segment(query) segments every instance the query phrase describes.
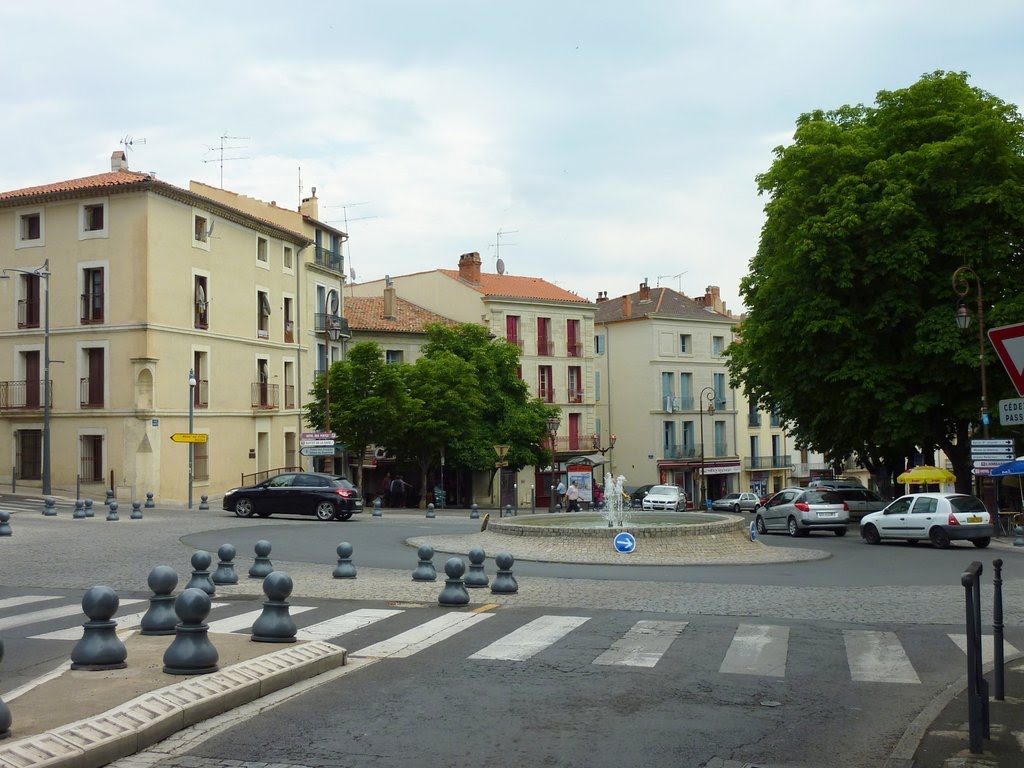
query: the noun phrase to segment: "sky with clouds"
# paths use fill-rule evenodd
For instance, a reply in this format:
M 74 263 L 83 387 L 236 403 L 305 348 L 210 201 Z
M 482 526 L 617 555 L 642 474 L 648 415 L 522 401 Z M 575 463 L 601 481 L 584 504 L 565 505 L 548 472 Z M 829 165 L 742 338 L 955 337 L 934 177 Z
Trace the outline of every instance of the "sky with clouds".
M 1016 0 L 757 0 L 589 2 L 398 1 L 210 2 L 0 0 L 1 191 L 105 172 L 111 155 L 130 136 L 129 165 L 181 187 L 200 179 L 251 196 L 292 208 L 316 186 L 322 219 L 350 233 L 347 256 L 360 281 L 427 269 L 456 267 L 459 253 L 479 251 L 486 271 L 494 271 L 499 249 L 508 273 L 542 277 L 592 300 L 603 290 L 613 297 L 635 290 L 644 279 L 694 296 L 717 284 L 730 309 L 741 310 L 738 285 L 757 246 L 764 211 L 754 178 L 772 164 L 773 148 L 788 141 L 800 113 L 872 101 L 879 90 L 902 89 L 932 70 L 967 71 L 973 84 L 1016 106 L 1024 103 L 1024 4 Z

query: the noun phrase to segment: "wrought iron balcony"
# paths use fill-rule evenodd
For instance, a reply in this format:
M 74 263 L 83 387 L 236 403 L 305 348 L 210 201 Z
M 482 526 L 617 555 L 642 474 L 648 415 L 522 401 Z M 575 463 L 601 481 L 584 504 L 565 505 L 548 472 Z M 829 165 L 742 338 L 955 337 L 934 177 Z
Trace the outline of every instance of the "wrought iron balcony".
M 344 270 L 343 258 L 342 254 L 333 252 L 328 249 L 321 247 L 315 248 L 314 260 L 316 264 L 343 274 Z
M 277 409 L 279 406 L 279 385 L 262 382 L 254 382 L 251 386 L 251 403 L 253 408 L 266 409 Z
M 316 313 L 314 317 L 314 331 L 317 333 L 327 333 L 336 332 L 339 338 L 350 338 L 351 334 L 348 320 L 343 317 L 326 313 Z
M 702 456 L 698 447 L 690 444 L 678 444 L 664 446 L 664 459 L 698 459 Z
M 776 455 L 770 456 L 744 457 L 743 462 L 745 469 L 755 470 L 772 469 L 789 469 L 792 465 L 790 455 Z
M 32 381 L 0 381 L 0 411 L 19 410 L 41 410 L 43 406 L 43 400 L 44 382 L 40 379 Z M 52 407 L 52 381 L 45 387 L 48 404 Z

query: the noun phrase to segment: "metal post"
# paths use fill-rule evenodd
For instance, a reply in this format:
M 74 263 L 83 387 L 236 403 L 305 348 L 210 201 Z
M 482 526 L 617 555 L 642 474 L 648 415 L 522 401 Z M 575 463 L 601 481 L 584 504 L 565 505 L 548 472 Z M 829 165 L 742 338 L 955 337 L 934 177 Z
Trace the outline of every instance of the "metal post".
M 705 457 L 705 447 L 703 423 L 705 408 L 704 404 L 707 400 L 707 410 L 709 415 L 713 416 L 715 410 L 714 406 L 715 392 L 714 387 L 707 386 L 702 389 L 698 400 L 698 404 L 701 410 L 700 417 L 701 453 L 701 477 L 700 481 L 701 495 L 700 509 L 705 511 L 707 504 L 707 491 Z
M 188 445 L 188 509 L 193 509 L 193 490 L 194 468 L 194 445 L 190 439 Z M 194 369 L 190 369 L 188 378 L 189 392 L 189 417 L 188 430 L 191 436 L 194 429 L 194 394 L 196 383 Z
M 39 274 L 44 282 L 44 370 L 43 393 L 43 436 L 42 493 L 45 497 L 51 493 L 51 446 L 50 423 L 50 360 L 49 281 L 50 273 L 48 267 L 48 259 L 46 259 Z
M 993 670 L 994 698 L 998 701 L 1004 701 L 1004 633 L 1001 572 L 1002 564 L 1001 558 L 993 560 L 994 574 L 993 619 L 993 658 L 994 666 Z
M 982 564 L 976 560 L 962 573 L 961 582 L 965 589 L 966 633 L 967 647 L 969 751 L 976 754 L 983 751 L 982 739 L 988 736 L 987 707 L 987 684 L 984 679 L 980 627 L 980 578 L 982 571 Z

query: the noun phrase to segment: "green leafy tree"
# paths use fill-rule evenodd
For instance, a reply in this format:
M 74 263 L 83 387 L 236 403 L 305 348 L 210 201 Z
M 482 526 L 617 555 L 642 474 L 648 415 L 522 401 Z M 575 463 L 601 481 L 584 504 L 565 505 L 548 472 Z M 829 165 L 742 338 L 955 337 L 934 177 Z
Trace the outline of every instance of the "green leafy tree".
M 960 489 L 970 484 L 969 439 L 979 427 L 980 382 L 977 334 L 958 331 L 953 319 L 957 297 L 950 282 L 957 267 L 969 264 L 984 286 L 988 327 L 1024 320 L 1024 298 L 1020 290 L 1024 225 L 1024 124 L 1016 107 L 968 84 L 967 74 L 934 72 L 906 89 L 879 92 L 874 107 L 852 106 L 800 115 L 792 144 L 776 148 L 773 166 L 757 179 L 760 192 L 769 196 L 759 246 L 739 290 L 749 311 L 739 328 L 739 340 L 728 349 L 730 375 L 763 409 L 780 412 L 798 442 L 835 459 L 855 452 L 869 470 L 885 476 L 902 467 L 906 456 L 941 448 L 953 462 Z M 989 401 L 1010 394 L 1007 377 L 989 374 Z
M 396 367 L 385 363 L 382 351 L 376 343 L 362 342 L 351 346 L 346 360 L 333 363 L 328 372 L 330 391 L 330 425 L 340 442 L 347 444 L 354 455 L 361 458 L 370 444 L 386 444 L 388 436 L 393 434 L 400 419 L 405 400 L 404 386 L 400 372 Z M 307 406 L 307 421 L 315 427 L 323 429 L 326 397 L 325 376 L 315 381 L 312 393 L 315 399 Z M 362 460 L 357 463 L 357 485 L 362 488 Z

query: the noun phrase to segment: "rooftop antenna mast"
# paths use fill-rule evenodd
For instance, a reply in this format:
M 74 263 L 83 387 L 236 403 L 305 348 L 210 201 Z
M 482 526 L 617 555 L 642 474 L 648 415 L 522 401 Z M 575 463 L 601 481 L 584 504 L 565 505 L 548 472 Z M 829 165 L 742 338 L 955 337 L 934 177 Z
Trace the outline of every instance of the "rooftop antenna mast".
M 247 156 L 225 157 L 225 151 L 230 151 L 238 149 L 245 149 L 245 146 L 229 146 L 225 143 L 230 140 L 249 140 L 249 137 L 230 136 L 225 133 L 220 138 L 220 144 L 219 149 L 215 147 L 207 147 L 208 152 L 218 152 L 219 157 L 210 159 L 203 160 L 203 163 L 218 162 L 220 171 L 220 189 L 224 187 L 223 180 L 224 162 L 229 161 L 247 159 L 251 159 L 251 156 Z
M 146 145 L 146 138 L 138 139 L 134 139 L 131 135 L 127 135 L 119 142 L 124 148 L 126 160 L 128 159 L 128 151 L 133 150 L 135 144 Z
M 323 208 L 342 208 L 343 214 L 343 229 L 345 236 L 342 243 L 343 253 L 347 256 L 349 264 L 349 276 L 351 284 L 356 281 L 356 274 L 354 268 L 351 263 L 351 246 L 349 241 L 348 226 L 350 222 L 379 218 L 375 215 L 372 215 L 349 218 L 347 215 L 347 208 L 361 206 L 370 204 L 369 200 L 361 202 L 326 206 Z M 324 223 L 333 223 L 339 220 L 329 220 Z
M 519 230 L 503 230 L 500 227 L 496 234 L 496 242 L 491 245 L 495 248 L 496 270 L 499 275 L 505 274 L 505 265 L 500 256 L 501 237 L 513 234 L 517 234 Z M 516 245 L 516 243 L 506 243 L 506 247 Z
M 685 270 L 681 272 L 671 275 L 661 275 L 657 276 L 657 281 L 656 287 L 660 287 L 660 280 L 664 278 L 673 278 L 677 279 L 677 292 L 682 293 L 681 286 L 681 278 L 687 271 Z

